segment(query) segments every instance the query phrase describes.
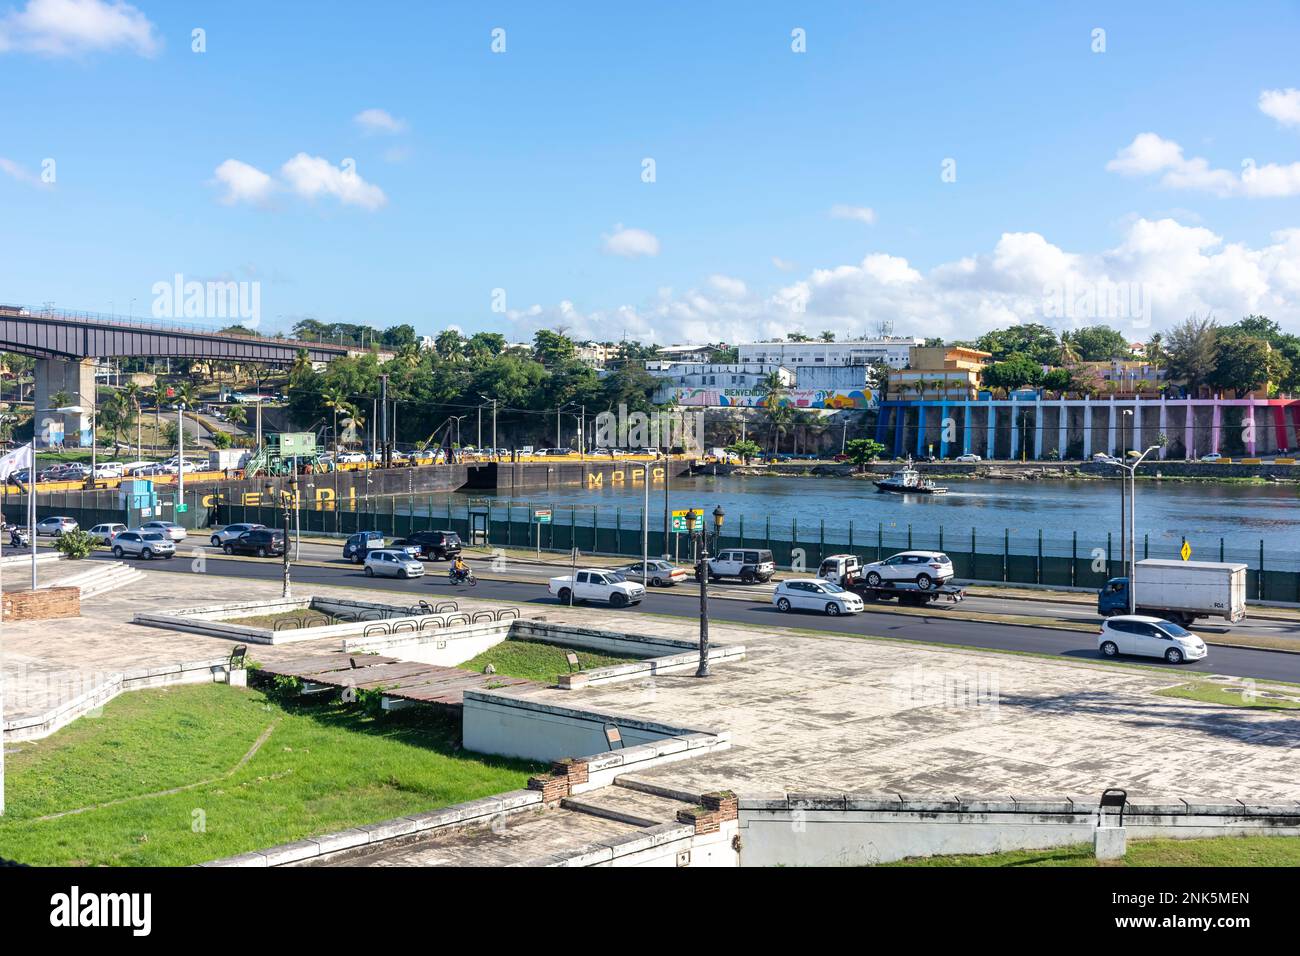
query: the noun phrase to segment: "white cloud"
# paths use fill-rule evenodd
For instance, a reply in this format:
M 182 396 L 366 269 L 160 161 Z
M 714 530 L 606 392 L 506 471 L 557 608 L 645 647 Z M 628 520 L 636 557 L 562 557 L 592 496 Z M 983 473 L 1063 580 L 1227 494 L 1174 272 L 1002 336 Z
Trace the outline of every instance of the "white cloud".
M 23 9 L 12 11 L 0 20 L 0 51 L 16 50 L 52 56 L 72 56 L 92 52 L 126 49 L 144 56 L 153 56 L 161 49 L 162 43 L 153 23 L 137 8 L 121 0 L 30 0 Z
M 537 305 L 508 314 L 521 336 L 562 323 L 578 336 L 605 338 L 613 328 L 639 340 L 663 343 L 695 341 L 736 342 L 785 337 L 791 330 L 813 334 L 834 327 L 841 335 L 868 334 L 878 319 L 892 320 L 896 333 L 964 340 L 1016 322 L 1040 321 L 1062 329 L 1088 324 L 1108 324 L 1138 340 L 1193 313 L 1213 313 L 1228 322 L 1251 312 L 1266 314 L 1289 329 L 1300 332 L 1300 228 L 1281 230 L 1259 247 L 1228 241 L 1203 226 L 1187 226 L 1173 219 L 1133 219 L 1115 246 L 1093 253 L 1064 250 L 1036 232 L 1004 233 L 991 249 L 921 270 L 900 256 L 876 251 L 856 263 L 811 270 L 802 278 L 763 294 L 730 277 L 709 276 L 700 287 L 679 292 L 665 287 L 647 304 L 581 312 L 568 301 L 552 307 Z M 1066 288 L 1096 304 L 1094 313 L 1059 316 L 1055 291 Z M 1106 311 L 1106 296 L 1139 289 L 1144 315 Z
M 333 196 L 346 205 L 355 205 L 372 210 L 387 204 L 387 198 L 380 188 L 362 179 L 353 166 L 336 167 L 324 158 L 308 156 L 305 152 L 301 152 L 281 166 L 281 173 L 290 188 L 304 198 L 313 199 L 323 195 Z
M 1288 88 L 1284 90 L 1266 90 L 1261 92 L 1258 103 L 1259 109 L 1282 125 L 1287 126 L 1300 126 L 1300 90 L 1293 88 Z
M 614 226 L 614 232 L 603 236 L 605 253 L 630 258 L 642 256 L 657 256 L 660 250 L 660 243 L 657 237 L 647 231 L 637 228 L 625 227 L 620 222 Z
M 378 108 L 370 108 L 359 113 L 352 119 L 364 131 L 368 133 L 399 134 L 407 131 L 408 125 L 405 120 L 396 118 L 386 111 Z
M 20 183 L 46 189 L 52 188 L 52 184 L 44 181 L 37 175 L 29 171 L 23 165 L 4 157 L 0 157 L 0 171 Z
M 783 259 L 776 256 L 772 256 L 771 261 L 774 267 L 781 271 L 786 272 L 792 271 L 796 268 L 796 264 L 792 261 Z
M 287 189 L 306 199 L 313 200 L 323 196 L 332 196 L 344 205 L 354 205 L 370 210 L 378 209 L 387 203 L 387 197 L 380 188 L 362 179 L 348 161 L 341 167 L 335 167 L 328 160 L 301 152 L 282 165 L 279 180 L 249 164 L 233 159 L 227 159 L 214 171 L 215 180 L 226 188 L 219 201 L 228 205 L 243 203 L 264 204 L 278 189 Z
M 747 286 L 743 280 L 719 274 L 709 276 L 709 284 L 719 293 L 728 298 L 740 298 L 747 294 Z
M 829 215 L 833 218 L 854 220 L 870 225 L 874 225 L 877 217 L 875 211 L 869 207 L 855 206 L 840 204 L 832 205 Z
M 272 177 L 253 166 L 234 159 L 227 159 L 218 166 L 214 172 L 215 179 L 225 187 L 225 193 L 219 199 L 223 204 L 231 205 L 242 202 L 264 203 L 276 188 Z
M 1152 133 L 1140 133 L 1106 165 L 1106 170 L 1129 176 L 1163 174 L 1159 183 L 1167 188 L 1203 191 L 1222 197 L 1277 198 L 1300 195 L 1300 161 L 1286 165 L 1270 164 L 1259 165 L 1250 159 L 1243 160 L 1241 174 L 1225 169 L 1213 168 L 1205 158 L 1184 158 L 1182 146 Z

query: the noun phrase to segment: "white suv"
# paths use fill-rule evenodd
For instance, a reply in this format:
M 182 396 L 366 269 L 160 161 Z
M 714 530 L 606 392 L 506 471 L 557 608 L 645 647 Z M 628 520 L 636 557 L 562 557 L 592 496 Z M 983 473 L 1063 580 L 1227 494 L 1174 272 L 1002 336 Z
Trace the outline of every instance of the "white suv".
M 146 560 L 158 557 L 171 559 L 175 553 L 175 546 L 171 539 L 158 531 L 128 530 L 115 535 L 112 542 L 112 554 L 119 559 L 128 555 L 137 556 Z
M 776 572 L 772 551 L 759 549 L 725 549 L 715 557 L 708 559 L 708 572 L 711 581 L 726 577 L 738 578 L 742 583 L 768 582 Z M 695 574 L 696 580 L 700 579 L 703 573 L 701 568 L 697 566 Z
M 940 552 L 922 551 L 908 551 L 896 554 L 882 561 L 868 564 L 863 568 L 863 578 L 867 585 L 874 587 L 886 582 L 914 582 L 921 591 L 944 585 L 955 575 L 950 557 Z

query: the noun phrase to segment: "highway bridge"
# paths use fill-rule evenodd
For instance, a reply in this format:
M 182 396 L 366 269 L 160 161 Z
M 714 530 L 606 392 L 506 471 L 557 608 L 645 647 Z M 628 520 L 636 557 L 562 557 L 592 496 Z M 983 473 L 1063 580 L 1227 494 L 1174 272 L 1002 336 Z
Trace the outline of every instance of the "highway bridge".
M 80 416 L 64 416 L 69 430 L 81 434 L 88 428 L 95 401 L 95 359 L 130 357 L 168 358 L 208 361 L 232 361 L 286 366 L 303 350 L 311 361 L 322 362 L 369 351 L 352 345 L 263 337 L 229 332 L 167 320 L 138 319 L 94 313 L 34 309 L 18 306 L 0 306 L 0 350 L 35 357 L 35 409 L 50 409 L 50 396 L 65 391 L 70 397 L 69 403 L 85 410 Z

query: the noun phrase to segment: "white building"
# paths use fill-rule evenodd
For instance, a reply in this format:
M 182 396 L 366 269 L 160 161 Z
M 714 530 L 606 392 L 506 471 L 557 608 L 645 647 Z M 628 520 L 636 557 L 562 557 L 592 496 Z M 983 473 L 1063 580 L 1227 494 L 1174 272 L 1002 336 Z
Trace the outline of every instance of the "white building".
M 748 389 L 757 388 L 770 373 L 777 373 L 784 387 L 791 388 L 796 384 L 796 375 L 788 369 L 775 365 L 690 363 L 680 362 L 649 362 L 646 367 L 648 373 L 661 381 L 661 387 L 702 388 L 737 388 Z
M 796 370 L 806 366 L 866 366 L 880 361 L 892 368 L 904 368 L 908 364 L 911 347 L 925 345 L 924 339 L 915 337 L 890 337 L 879 339 L 826 342 L 764 342 L 738 345 L 738 360 L 742 363 L 773 364 Z

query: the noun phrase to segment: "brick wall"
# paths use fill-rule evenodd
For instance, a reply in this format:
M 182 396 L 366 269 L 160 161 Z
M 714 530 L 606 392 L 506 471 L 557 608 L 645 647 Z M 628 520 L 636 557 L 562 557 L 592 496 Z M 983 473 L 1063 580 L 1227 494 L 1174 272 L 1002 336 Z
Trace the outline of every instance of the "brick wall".
M 49 587 L 36 590 L 6 592 L 3 596 L 3 619 L 11 621 L 42 620 L 75 617 L 80 616 L 80 589 L 76 587 Z

